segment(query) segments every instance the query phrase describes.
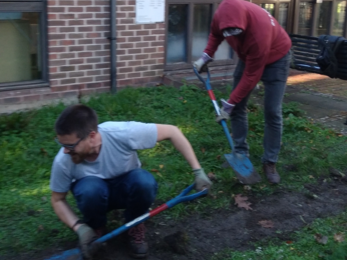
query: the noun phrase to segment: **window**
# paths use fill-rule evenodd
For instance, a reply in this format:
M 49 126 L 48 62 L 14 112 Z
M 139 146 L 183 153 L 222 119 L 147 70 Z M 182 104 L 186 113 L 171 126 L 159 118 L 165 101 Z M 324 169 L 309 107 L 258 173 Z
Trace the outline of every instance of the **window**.
M 0 86 L 0 90 L 5 90 L 22 88 L 27 87 L 40 87 L 47 85 L 46 64 L 46 60 L 45 55 L 46 51 L 45 34 L 45 22 L 44 1 L 26 1 L 6 2 L 0 0 Z
M 346 16 L 346 1 L 338 1 L 336 4 L 335 15 L 335 19 L 333 22 L 333 35 L 341 36 L 345 35 L 344 34 L 343 30 Z
M 315 36 L 317 36 L 325 34 L 329 34 L 329 30 L 331 14 L 331 10 L 332 2 L 324 1 L 324 2 L 320 4 L 319 3 L 317 7 L 318 9 L 318 14 L 316 24 L 316 31 L 314 35 Z
M 278 20 L 279 24 L 285 29 L 287 29 L 287 23 L 289 7 L 289 3 L 280 3 L 279 5 L 279 9 Z
M 210 30 L 210 26 L 214 12 L 217 8 L 220 1 L 206 0 L 188 0 L 184 1 L 176 0 L 168 0 L 167 13 L 166 54 L 166 59 L 167 69 L 179 67 L 180 68 L 191 67 L 192 62 L 200 57 L 207 43 Z M 233 51 L 225 40 L 219 47 L 214 56 L 215 61 L 212 65 L 219 65 L 218 61 L 223 60 L 223 65 L 233 64 L 235 62 L 229 59 L 233 57 Z
M 313 7 L 313 3 L 305 2 L 300 2 L 299 17 L 299 25 L 298 34 L 310 36 L 311 34 L 312 25 Z
M 267 11 L 274 17 L 275 17 L 275 4 L 273 4 L 261 3 L 260 6 Z

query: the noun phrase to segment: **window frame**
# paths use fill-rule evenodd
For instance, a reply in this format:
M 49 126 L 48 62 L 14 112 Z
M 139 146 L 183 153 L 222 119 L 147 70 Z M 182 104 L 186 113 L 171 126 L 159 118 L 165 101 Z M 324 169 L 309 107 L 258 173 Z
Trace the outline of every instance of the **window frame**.
M 164 66 L 164 70 L 174 70 L 191 69 L 191 65 L 193 61 L 192 56 L 192 37 L 191 37 L 193 30 L 193 20 L 194 4 L 208 4 L 212 6 L 212 14 L 211 21 L 213 16 L 218 6 L 222 0 L 166 0 L 165 16 L 165 41 Z M 173 5 L 174 4 L 181 4 L 188 5 L 188 27 L 187 32 L 188 38 L 187 43 L 187 61 L 185 62 L 175 63 L 171 64 L 167 64 L 167 58 L 168 26 L 169 25 L 168 20 L 169 5 Z M 216 60 L 208 66 L 211 66 L 209 67 L 220 66 L 235 65 L 239 59 L 234 51 L 232 56 L 234 57 L 223 60 Z
M 41 47 L 42 78 L 43 79 L 37 79 L 26 81 L 22 81 L 2 83 L 0 81 L 0 92 L 3 91 L 23 89 L 32 88 L 49 87 L 48 64 L 48 51 L 47 22 L 47 1 L 41 0 L 17 0 L 14 2 L 0 0 L 0 13 L 5 12 L 36 12 L 40 13 L 41 24 L 40 25 L 40 33 L 41 37 L 40 41 Z

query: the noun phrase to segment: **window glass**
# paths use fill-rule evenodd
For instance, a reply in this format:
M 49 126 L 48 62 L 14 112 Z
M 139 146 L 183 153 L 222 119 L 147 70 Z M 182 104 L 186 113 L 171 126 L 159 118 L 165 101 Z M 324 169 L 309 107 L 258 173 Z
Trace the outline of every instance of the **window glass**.
M 188 19 L 188 5 L 169 5 L 168 22 L 167 42 L 167 46 L 166 59 L 168 63 L 187 62 L 187 41 Z
M 345 21 L 346 13 L 346 1 L 338 1 L 336 5 L 335 14 L 335 19 L 333 25 L 333 35 L 342 36 L 343 36 L 343 29 Z
M 299 13 L 299 23 L 298 34 L 310 36 L 311 32 L 312 24 L 312 19 L 313 3 L 305 2 L 300 2 Z
M 287 29 L 287 21 L 288 15 L 289 3 L 280 3 L 279 5 L 279 9 L 278 20 L 279 24 L 285 29 Z
M 192 36 L 192 59 L 194 60 L 198 59 L 201 55 L 207 44 L 210 29 L 211 17 L 211 5 L 207 4 L 195 4 L 194 7 L 193 33 Z
M 332 2 L 330 2 L 324 1 L 323 3 L 319 4 L 318 5 L 319 10 L 319 14 L 317 18 L 317 28 L 314 36 L 320 36 L 318 35 L 328 34 L 329 30 L 331 14 L 331 10 Z
M 40 26 L 40 13 L 30 12 L 0 12 L 0 74 L 0 83 L 4 83 L 42 79 L 41 50 L 40 41 L 41 43 Z
M 275 4 L 271 4 L 261 3 L 260 6 L 266 10 L 273 16 L 274 16 L 275 6 Z

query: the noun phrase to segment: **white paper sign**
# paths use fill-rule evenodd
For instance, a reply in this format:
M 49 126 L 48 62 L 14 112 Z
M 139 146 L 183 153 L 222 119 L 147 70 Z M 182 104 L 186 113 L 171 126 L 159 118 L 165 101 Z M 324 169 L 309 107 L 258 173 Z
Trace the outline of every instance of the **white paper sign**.
M 136 0 L 136 23 L 138 24 L 149 23 L 164 22 L 165 6 L 165 0 Z

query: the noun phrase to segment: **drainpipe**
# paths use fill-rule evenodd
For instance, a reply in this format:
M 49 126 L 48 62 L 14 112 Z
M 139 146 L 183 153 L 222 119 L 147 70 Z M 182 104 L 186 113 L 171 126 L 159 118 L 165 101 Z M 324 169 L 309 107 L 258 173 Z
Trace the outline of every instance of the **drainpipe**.
M 110 0 L 110 37 L 107 38 L 111 41 L 110 48 L 111 55 L 110 64 L 111 69 L 110 71 L 111 93 L 115 94 L 117 91 L 117 82 L 116 61 L 116 12 L 116 0 Z

